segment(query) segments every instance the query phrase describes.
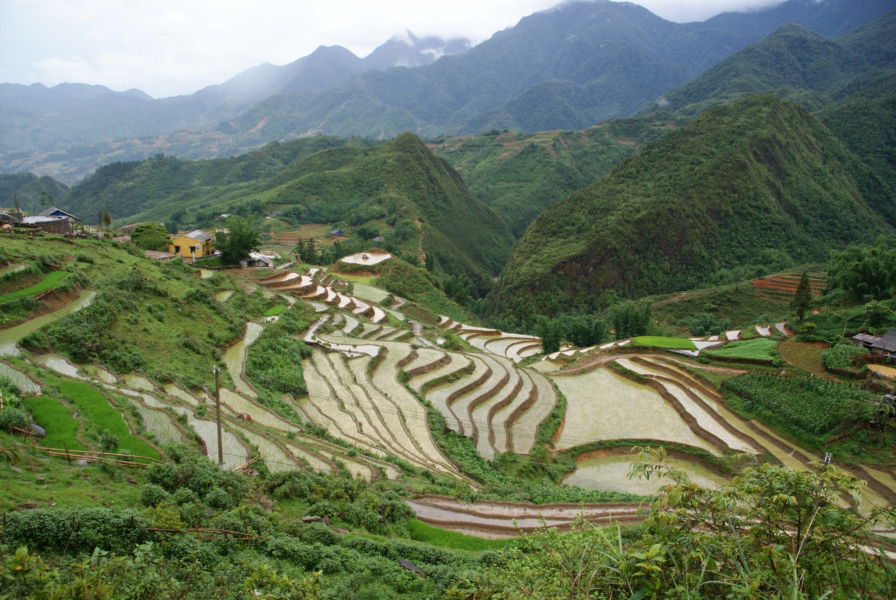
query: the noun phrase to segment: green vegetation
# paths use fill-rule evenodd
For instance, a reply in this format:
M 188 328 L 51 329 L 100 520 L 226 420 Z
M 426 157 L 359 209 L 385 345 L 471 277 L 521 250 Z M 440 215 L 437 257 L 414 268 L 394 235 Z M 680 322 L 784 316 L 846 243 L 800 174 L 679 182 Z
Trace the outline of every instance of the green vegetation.
M 118 409 L 111 405 L 107 397 L 88 384 L 72 380 L 58 379 L 59 395 L 75 407 L 92 429 L 89 433 L 103 445 L 106 440 L 114 440 L 111 444 L 112 451 L 125 451 L 138 456 L 153 458 L 160 458 L 157 450 L 140 438 L 131 434 Z
M 51 290 L 57 287 L 70 273 L 63 271 L 55 271 L 48 274 L 38 283 L 34 285 L 0 296 L 0 304 L 35 295 Z
M 766 361 L 770 362 L 778 359 L 777 341 L 766 338 L 759 337 L 751 340 L 737 341 L 731 342 L 720 348 L 705 351 L 703 354 L 713 358 L 718 357 L 733 359 L 743 359 L 759 361 Z
M 231 216 L 226 223 L 227 230 L 216 233 L 215 248 L 221 251 L 221 261 L 228 266 L 238 264 L 240 260 L 246 258 L 250 252 L 258 250 L 261 239 L 261 235 L 258 229 L 256 220 L 237 216 Z
M 389 250 L 406 250 L 415 255 L 421 252 L 448 275 L 468 277 L 477 298 L 491 288 L 491 279 L 504 267 L 513 238 L 500 218 L 472 195 L 458 174 L 443 160 L 438 158 L 415 136 L 407 134 L 376 145 L 324 138 L 268 146 L 261 152 L 236 158 L 190 162 L 160 156 L 137 163 L 118 163 L 105 167 L 77 187 L 72 197 L 73 209 L 92 215 L 96 206 L 109 205 L 115 217 L 131 221 L 163 221 L 171 228 L 207 227 L 222 213 L 255 218 L 276 211 L 296 227 L 306 223 L 330 223 L 346 229 L 364 226 L 382 231 L 387 240 L 380 245 Z M 369 243 L 360 236 L 343 247 L 345 254 L 366 249 Z M 254 169 L 239 165 L 263 163 Z
M 618 528 L 603 529 L 585 526 L 570 534 L 551 533 L 529 537 L 509 549 L 458 590 L 457 596 L 474 600 L 510 600 L 524 597 L 533 600 L 570 600 L 582 598 L 665 598 L 675 589 L 691 597 L 776 600 L 826 597 L 841 600 L 857 597 L 889 597 L 895 592 L 893 567 L 882 556 L 862 551 L 873 517 L 861 518 L 837 506 L 838 495 L 854 490 L 858 482 L 837 468 L 815 474 L 766 465 L 746 469 L 740 477 L 716 491 L 691 486 L 682 474 L 670 473 L 677 481 L 660 495 L 640 531 L 631 532 Z M 661 464 L 657 467 L 648 464 L 641 473 L 670 472 Z
M 518 244 L 487 307 L 490 315 L 554 314 L 571 310 L 592 312 L 607 289 L 626 297 L 694 288 L 724 276 L 741 281 L 769 263 L 787 264 L 822 259 L 833 248 L 893 230 L 886 208 L 888 194 L 821 122 L 797 107 L 769 96 L 754 96 L 708 110 L 690 124 L 650 144 L 593 185 L 572 194 L 539 216 Z M 794 227 L 793 214 L 800 214 L 801 226 Z
M 274 323 L 268 324 L 258 340 L 249 347 L 245 367 L 246 374 L 252 383 L 261 390 L 297 395 L 301 396 L 307 393 L 302 374 L 302 360 L 310 356 L 310 348 L 303 342 L 291 336 L 308 328 L 315 318 L 313 311 L 304 304 L 298 304 L 288 310 L 281 310 L 279 319 Z M 297 416 L 290 411 L 286 418 L 297 420 Z M 271 394 L 275 399 L 278 394 Z
M 817 440 L 869 419 L 873 409 L 872 399 L 874 395 L 855 386 L 816 377 L 785 377 L 764 373 L 750 373 L 726 381 L 723 387 L 744 399 L 746 409 L 759 415 L 766 421 L 786 431 L 794 431 L 803 439 Z
M 667 133 L 674 124 L 662 121 L 627 119 L 615 119 L 581 131 L 551 131 L 529 134 L 512 131 L 491 132 L 469 138 L 441 138 L 430 146 L 436 154 L 446 159 L 462 176 L 476 196 L 499 214 L 517 237 L 521 236 L 530 222 L 541 212 L 570 193 L 595 181 L 619 162 L 635 153 L 642 145 Z
M 825 368 L 830 369 L 851 370 L 857 367 L 854 359 L 861 356 L 866 356 L 870 353 L 866 348 L 849 343 L 844 340 L 822 353 L 822 361 Z
M 165 251 L 170 240 L 167 232 L 161 223 L 147 222 L 136 225 L 131 232 L 131 238 L 134 244 L 142 250 Z
M 279 304 L 272 307 L 262 314 L 266 317 L 277 316 L 281 314 L 286 310 L 287 306 L 283 304 Z
M 499 550 L 505 548 L 514 543 L 513 539 L 485 539 L 431 526 L 416 519 L 408 519 L 408 527 L 410 539 L 439 547 L 478 552 L 490 550 Z
M 78 438 L 79 423 L 73 418 L 71 409 L 62 404 L 59 399 L 51 396 L 23 397 L 22 402 L 31 414 L 35 422 L 46 430 L 47 436 L 42 440 L 42 444 L 48 447 L 76 449 L 84 449 L 83 445 Z
M 68 267 L 78 271 L 71 275 L 98 292 L 91 305 L 27 336 L 22 342 L 26 347 L 43 352 L 58 351 L 77 363 L 98 362 L 118 372 L 127 373 L 136 369 L 161 382 L 177 381 L 188 389 L 211 383 L 211 367 L 220 357 L 221 349 L 239 335 L 246 320 L 261 314 L 273 304 L 258 293 L 250 294 L 237 290 L 227 303 L 213 302 L 215 290 L 232 286 L 227 275 L 218 274 L 210 280 L 195 277 L 193 270 L 179 261 L 163 263 L 147 260 L 135 249 L 100 240 L 64 240 L 58 237 L 47 237 L 37 244 L 16 236 L 3 239 L 3 252 L 18 262 L 51 265 L 61 263 L 66 255 L 80 253 L 91 257 L 93 262 L 77 262 Z
M 665 349 L 696 350 L 696 347 L 693 342 L 685 338 L 675 338 L 656 336 L 639 336 L 632 339 L 632 344 L 636 346 L 660 348 Z
M 25 213 L 35 213 L 51 206 L 65 204 L 70 189 L 65 185 L 48 176 L 40 177 L 31 173 L 0 174 L 0 203 L 5 208 L 13 208 L 18 205 Z

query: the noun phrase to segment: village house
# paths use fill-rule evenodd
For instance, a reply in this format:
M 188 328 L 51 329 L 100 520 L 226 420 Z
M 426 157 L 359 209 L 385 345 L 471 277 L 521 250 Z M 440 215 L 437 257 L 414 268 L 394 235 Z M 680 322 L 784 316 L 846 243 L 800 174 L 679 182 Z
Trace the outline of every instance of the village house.
M 65 234 L 72 233 L 74 224 L 81 221 L 81 219 L 72 214 L 57 207 L 52 207 L 42 211 L 36 215 L 23 217 L 21 221 L 23 224 L 38 228 L 48 233 Z
M 896 329 L 891 329 L 883 336 L 876 336 L 863 333 L 852 336 L 853 343 L 869 349 L 872 353 L 885 355 L 891 358 L 896 358 Z
M 168 252 L 183 258 L 190 258 L 194 259 L 213 255 L 212 242 L 214 238 L 212 235 L 201 230 L 196 230 L 186 233 L 179 233 L 170 235 L 170 240 L 167 248 Z

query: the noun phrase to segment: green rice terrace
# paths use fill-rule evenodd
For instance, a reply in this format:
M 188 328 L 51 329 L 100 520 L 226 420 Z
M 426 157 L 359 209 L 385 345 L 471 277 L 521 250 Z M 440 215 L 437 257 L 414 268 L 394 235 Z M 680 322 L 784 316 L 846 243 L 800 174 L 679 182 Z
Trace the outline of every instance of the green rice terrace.
M 892 508 L 896 503 L 895 435 L 881 400 L 888 384 L 855 367 L 865 381 L 826 370 L 825 364 L 849 367 L 860 353 L 838 350 L 822 364 L 822 347 L 795 339 L 794 323 L 778 318 L 698 336 L 641 335 L 578 347 L 564 340 L 550 353 L 542 337 L 475 325 L 439 313 L 439 306 L 455 306 L 435 288 L 412 300 L 380 288 L 390 270 L 353 276 L 303 264 L 280 269 L 198 271 L 179 261 L 158 264 L 111 242 L 47 238 L 37 245 L 14 239 L 0 240 L 0 305 L 15 315 L 0 332 L 0 443 L 13 465 L 2 468 L 5 535 L 13 544 L 28 540 L 29 515 L 82 510 L 100 497 L 110 523 L 131 509 L 142 541 L 156 540 L 174 557 L 204 551 L 203 541 L 275 558 L 306 595 L 268 597 L 313 597 L 323 580 L 333 597 L 351 597 L 360 589 L 405 590 L 403 597 L 433 597 L 463 584 L 465 575 L 447 574 L 444 561 L 474 573 L 478 561 L 536 544 L 546 527 L 579 536 L 584 528 L 616 526 L 624 537 L 655 526 L 672 506 L 650 504 L 680 477 L 721 494 L 740 485 L 741 477 L 776 467 L 809 481 L 855 476 L 855 489 L 837 488 L 830 500 L 852 518 L 868 520 L 868 548 L 880 546 L 894 558 Z M 658 467 L 652 477 L 631 477 L 632 465 L 647 460 Z M 124 541 L 87 540 L 82 547 L 120 548 Z M 427 579 L 397 563 L 408 559 Z M 361 579 L 351 577 L 355 563 L 364 565 Z M 377 583 L 372 573 L 387 574 L 388 583 Z M 836 471 L 823 464 L 830 452 Z

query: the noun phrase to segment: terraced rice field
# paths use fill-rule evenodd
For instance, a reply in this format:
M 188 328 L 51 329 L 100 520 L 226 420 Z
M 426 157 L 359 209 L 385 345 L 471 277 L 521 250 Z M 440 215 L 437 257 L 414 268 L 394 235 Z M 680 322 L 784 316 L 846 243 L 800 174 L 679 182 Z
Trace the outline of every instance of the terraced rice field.
M 792 299 L 795 293 L 802 275 L 802 273 L 785 273 L 774 275 L 752 281 L 753 287 L 762 295 L 779 299 Z M 810 285 L 813 295 L 820 295 L 825 285 L 826 274 L 822 272 L 813 272 L 809 271 L 808 276 Z
M 713 446 L 693 432 L 679 414 L 655 391 L 649 387 L 631 382 L 607 368 L 597 368 L 580 374 L 572 376 L 553 375 L 553 380 L 567 399 L 567 410 L 563 427 L 554 442 L 556 448 L 563 450 L 601 440 L 629 439 L 662 440 L 681 443 L 713 452 L 718 452 Z
M 439 450 L 428 429 L 425 408 L 397 381 L 398 363 L 411 349 L 406 345 L 385 343 L 382 351 L 386 354 L 371 375 L 371 359 L 367 357 L 348 359 L 339 354 L 315 350 L 304 365 L 309 393 L 309 400 L 303 411 L 309 419 L 333 435 L 383 457 L 394 455 L 418 466 L 456 477 L 462 477 L 457 469 Z
M 544 504 L 540 505 L 506 502 L 482 501 L 474 503 L 465 503 L 453 498 L 433 495 L 425 495 L 406 501 L 419 520 L 438 527 L 484 538 L 509 538 L 536 531 L 547 526 L 561 530 L 570 530 L 576 521 L 581 520 L 597 524 L 608 525 L 613 523 L 632 524 L 642 522 L 645 506 L 637 503 L 574 504 Z

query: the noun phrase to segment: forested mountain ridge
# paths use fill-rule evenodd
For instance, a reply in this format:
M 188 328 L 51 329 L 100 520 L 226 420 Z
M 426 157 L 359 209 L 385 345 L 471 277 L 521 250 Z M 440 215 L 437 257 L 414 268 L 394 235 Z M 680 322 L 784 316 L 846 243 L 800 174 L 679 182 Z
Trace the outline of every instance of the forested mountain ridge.
M 19 106 L 5 115 L 11 121 L 2 129 L 21 142 L 0 155 L 0 168 L 9 171 L 35 171 L 72 183 L 106 162 L 144 158 L 161 152 L 188 158 L 203 158 L 236 154 L 272 141 L 319 133 L 344 136 L 391 137 L 407 130 L 424 136 L 482 132 L 493 128 L 532 131 L 551 129 L 581 129 L 609 118 L 631 115 L 641 107 L 682 84 L 725 57 L 788 22 L 801 23 L 824 35 L 839 34 L 846 24 L 855 25 L 892 7 L 892 0 L 829 0 L 821 3 L 793 0 L 763 12 L 723 14 L 704 23 L 673 24 L 637 5 L 604 1 L 572 2 L 530 16 L 466 52 L 421 67 L 371 71 L 349 78 L 355 71 L 334 48 L 316 51 L 330 62 L 326 68 L 310 69 L 326 82 L 315 88 L 280 85 L 270 66 L 258 67 L 220 86 L 211 86 L 193 95 L 161 100 L 162 109 L 147 112 L 159 118 L 140 129 L 127 120 L 127 112 L 114 107 L 98 112 L 75 107 L 78 140 L 56 133 L 56 128 L 72 125 L 52 120 L 36 128 L 28 128 L 33 119 Z M 175 117 L 184 102 L 204 112 L 185 124 Z M 248 89 L 269 91 L 270 98 L 241 94 L 238 82 L 262 82 Z M 106 114 L 101 142 L 91 125 L 97 114 Z M 324 75 L 342 72 L 346 77 L 336 88 Z M 278 69 L 292 68 L 310 57 Z
M 756 266 L 776 255 L 797 262 L 823 258 L 831 248 L 892 231 L 896 216 L 892 191 L 839 142 L 822 123 L 802 109 L 771 96 L 752 96 L 708 110 L 687 126 L 664 137 L 623 162 L 595 184 L 574 193 L 541 214 L 518 243 L 489 305 L 492 314 L 514 314 L 519 318 L 574 309 L 590 310 L 602 292 L 610 289 L 628 298 L 689 288 L 699 284 L 752 276 Z
M 384 143 L 317 136 L 283 144 L 272 143 L 257 151 L 234 158 L 195 161 L 159 156 L 143 161 L 116 163 L 106 166 L 72 189 L 68 209 L 91 222 L 104 209 L 120 222 L 161 221 L 173 228 L 207 227 L 222 213 L 253 215 L 277 213 L 297 225 L 304 223 L 342 223 L 354 227 L 366 224 L 385 235 L 400 235 L 400 242 L 426 255 L 448 274 L 468 277 L 476 289 L 484 292 L 506 262 L 513 239 L 502 219 L 473 195 L 459 175 L 442 159 L 435 156 L 415 135 L 406 134 Z

